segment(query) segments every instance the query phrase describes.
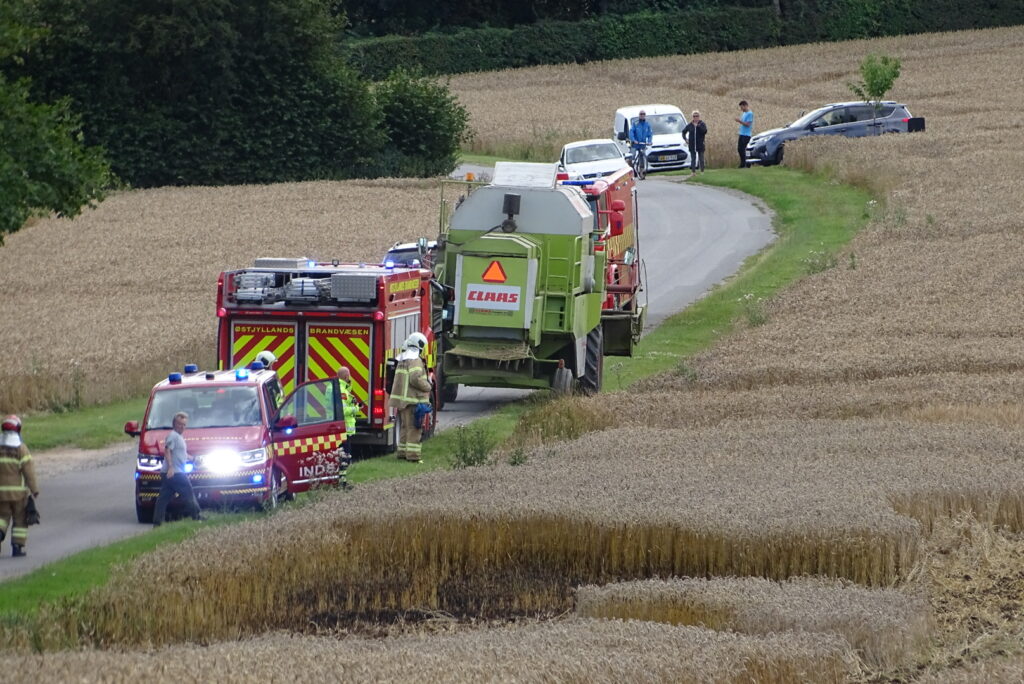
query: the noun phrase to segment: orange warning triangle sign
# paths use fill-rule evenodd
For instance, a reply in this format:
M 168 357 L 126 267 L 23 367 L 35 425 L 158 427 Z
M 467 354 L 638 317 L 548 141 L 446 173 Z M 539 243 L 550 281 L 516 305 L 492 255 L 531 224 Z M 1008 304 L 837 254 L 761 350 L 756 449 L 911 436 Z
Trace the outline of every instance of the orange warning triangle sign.
M 494 283 L 502 283 L 506 282 L 507 278 L 506 274 L 498 260 L 493 260 L 484 272 L 482 276 L 483 281 Z

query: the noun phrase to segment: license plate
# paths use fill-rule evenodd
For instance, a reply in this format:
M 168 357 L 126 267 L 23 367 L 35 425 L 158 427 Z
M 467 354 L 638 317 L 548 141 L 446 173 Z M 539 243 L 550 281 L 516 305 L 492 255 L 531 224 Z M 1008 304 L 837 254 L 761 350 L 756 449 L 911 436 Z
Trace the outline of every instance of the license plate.
M 664 155 L 660 158 L 664 161 L 674 161 L 678 159 L 678 155 Z

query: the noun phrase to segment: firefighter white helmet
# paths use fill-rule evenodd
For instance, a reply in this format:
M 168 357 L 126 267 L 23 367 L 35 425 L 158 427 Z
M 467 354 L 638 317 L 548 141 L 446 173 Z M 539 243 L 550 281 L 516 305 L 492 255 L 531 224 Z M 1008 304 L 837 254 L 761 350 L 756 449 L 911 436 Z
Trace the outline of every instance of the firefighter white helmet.
M 0 446 L 19 447 L 22 443 L 20 433 L 22 425 L 19 417 L 15 415 L 9 415 L 2 421 L 2 434 L 0 434 Z
M 258 353 L 255 360 L 262 363 L 265 368 L 272 369 L 274 363 L 276 363 L 277 358 L 273 353 L 268 350 L 265 350 Z
M 428 342 L 426 336 L 419 332 L 414 332 L 408 336 L 404 344 L 405 349 L 421 353 L 426 347 Z

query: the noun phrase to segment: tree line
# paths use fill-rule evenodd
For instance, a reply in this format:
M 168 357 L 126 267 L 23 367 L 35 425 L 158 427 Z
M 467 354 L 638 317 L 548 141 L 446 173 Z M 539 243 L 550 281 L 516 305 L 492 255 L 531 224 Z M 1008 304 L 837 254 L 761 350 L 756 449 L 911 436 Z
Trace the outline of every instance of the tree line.
M 0 11 L 0 236 L 18 229 L 33 212 L 74 216 L 82 205 L 99 200 L 114 181 L 131 186 L 250 183 L 361 177 L 434 175 L 450 172 L 467 131 L 468 115 L 443 84 L 399 68 L 380 83 L 371 83 L 343 61 L 336 41 L 345 19 L 328 0 L 25 0 L 3 0 Z

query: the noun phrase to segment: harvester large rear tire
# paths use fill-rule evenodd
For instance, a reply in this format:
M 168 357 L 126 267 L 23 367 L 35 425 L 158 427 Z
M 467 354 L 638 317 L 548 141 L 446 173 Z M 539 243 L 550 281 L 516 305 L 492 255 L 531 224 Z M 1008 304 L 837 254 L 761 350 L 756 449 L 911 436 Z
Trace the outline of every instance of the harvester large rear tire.
M 584 374 L 579 380 L 579 389 L 583 394 L 590 395 L 600 392 L 602 386 L 603 374 L 604 345 L 603 340 L 603 327 L 599 325 L 588 333 Z

